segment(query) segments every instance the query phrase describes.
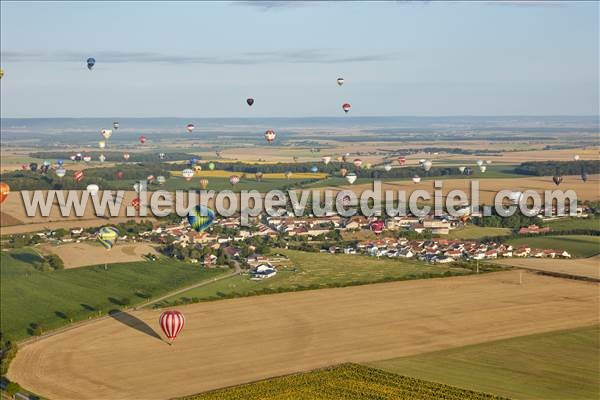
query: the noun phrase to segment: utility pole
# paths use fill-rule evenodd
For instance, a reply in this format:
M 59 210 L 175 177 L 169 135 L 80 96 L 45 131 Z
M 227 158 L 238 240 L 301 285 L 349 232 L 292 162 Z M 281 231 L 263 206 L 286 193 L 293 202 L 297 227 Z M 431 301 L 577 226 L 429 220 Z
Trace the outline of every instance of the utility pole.
M 520 270 L 519 273 L 519 284 L 522 285 L 522 270 Z
M 479 274 L 479 260 L 477 260 L 476 269 L 476 273 Z

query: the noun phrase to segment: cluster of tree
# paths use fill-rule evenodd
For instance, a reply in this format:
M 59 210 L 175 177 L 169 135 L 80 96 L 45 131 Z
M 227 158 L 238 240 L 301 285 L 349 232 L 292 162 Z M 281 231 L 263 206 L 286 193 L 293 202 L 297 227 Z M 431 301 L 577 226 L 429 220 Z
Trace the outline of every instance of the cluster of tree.
M 150 163 L 154 163 L 162 161 L 173 161 L 188 160 L 192 158 L 202 158 L 192 154 L 181 152 L 172 152 L 164 153 L 164 157 L 162 158 L 158 155 L 162 152 L 142 153 L 133 152 L 129 153 L 128 163 L 145 162 Z M 85 162 L 75 162 L 70 160 L 70 156 L 80 152 L 52 151 L 47 151 L 45 152 L 41 152 L 31 153 L 29 156 L 33 158 L 52 160 L 63 160 L 67 163 L 76 163 L 85 165 Z M 101 151 L 89 151 L 81 152 L 82 156 L 91 156 L 93 161 L 97 161 L 101 153 L 106 157 L 106 162 L 124 162 L 124 156 L 125 152 L 107 151 Z
M 492 210 L 492 215 L 483 217 L 472 217 L 472 224 L 483 227 L 496 227 L 509 228 L 513 230 L 517 230 L 524 226 L 527 226 L 535 224 L 539 226 L 544 226 L 543 222 L 538 217 L 530 217 L 526 216 L 517 208 L 515 212 L 512 216 L 507 217 L 499 216 L 494 207 Z
M 462 175 L 458 167 L 433 167 L 427 173 L 422 167 L 410 167 L 394 168 L 390 171 L 386 171 L 381 168 L 372 168 L 368 169 L 363 166 L 362 168 L 356 168 L 353 164 L 351 159 L 346 162 L 342 162 L 332 161 L 326 165 L 321 161 L 296 163 L 251 164 L 240 162 L 214 162 L 215 169 L 229 171 L 242 174 L 254 174 L 258 172 L 267 173 L 282 173 L 291 172 L 293 177 L 293 173 L 310 173 L 314 166 L 318 167 L 318 172 L 327 174 L 333 176 L 341 176 L 340 170 L 344 168 L 351 172 L 355 173 L 362 178 L 377 178 L 381 179 L 390 178 L 409 178 L 416 174 L 422 176 L 439 176 Z M 173 170 L 181 170 L 191 167 L 186 163 L 182 164 L 171 164 Z M 203 170 L 208 168 L 208 163 L 199 163 Z
M 131 220 L 126 220 L 128 221 L 113 225 L 120 233 L 120 235 L 128 235 L 135 236 L 141 233 L 153 230 L 153 222 L 149 220 L 143 220 L 139 221 Z M 98 231 L 98 227 L 85 228 L 85 232 L 92 234 Z
M 43 271 L 56 270 L 60 270 L 64 269 L 64 264 L 62 260 L 59 256 L 52 254 L 50 255 L 44 256 L 42 260 L 38 269 L 42 270 Z
M 129 184 L 120 181 L 121 179 L 134 180 L 145 180 L 149 175 L 170 177 L 170 173 L 167 164 L 157 164 L 123 164 L 115 167 L 95 168 L 89 168 L 84 170 L 84 179 L 78 182 L 73 177 L 72 172 L 68 172 L 63 178 L 57 176 L 55 170 L 51 169 L 46 173 L 42 173 L 38 171 L 23 170 L 7 172 L 0 175 L 0 180 L 6 183 L 10 186 L 12 191 L 27 190 L 84 190 L 91 183 L 97 184 L 102 189 L 114 189 L 125 188 L 129 189 Z
M 475 150 L 462 148 L 431 147 L 424 147 L 422 148 L 409 148 L 405 149 L 393 150 L 393 153 L 397 155 L 404 155 L 404 156 L 412 154 L 425 153 L 433 154 L 434 153 L 459 154 L 464 155 L 501 155 L 497 150 L 487 149 L 479 149 Z
M 20 248 L 37 244 L 42 242 L 42 239 L 38 235 L 32 234 L 16 234 L 10 236 L 8 242 L 8 247 L 15 248 Z
M 579 175 L 584 171 L 589 174 L 596 174 L 600 173 L 600 160 L 579 160 L 577 161 L 570 161 L 564 162 L 554 161 L 526 162 L 515 168 L 514 172 L 518 174 L 541 176 L 551 176 L 556 174 L 565 175 Z
M 166 256 L 180 260 L 187 260 L 192 259 L 201 260 L 208 255 L 213 255 L 217 256 L 216 265 L 228 265 L 228 260 L 225 254 L 221 248 L 215 250 L 210 247 L 197 245 L 191 245 L 183 246 L 178 243 L 170 243 L 160 247 L 159 251 Z
M 2 376 L 6 374 L 8 369 L 9 364 L 16 355 L 18 349 L 17 344 L 10 339 L 5 336 L 1 331 L 0 334 L 0 352 L 2 356 L 0 358 L 0 375 Z

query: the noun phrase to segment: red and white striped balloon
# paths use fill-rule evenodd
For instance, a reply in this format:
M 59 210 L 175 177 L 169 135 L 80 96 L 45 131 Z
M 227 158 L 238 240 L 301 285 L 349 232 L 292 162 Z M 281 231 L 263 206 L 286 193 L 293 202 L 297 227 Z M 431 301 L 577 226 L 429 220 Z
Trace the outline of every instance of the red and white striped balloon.
M 80 182 L 84 178 L 84 174 L 83 171 L 77 171 L 73 173 L 73 178 L 76 182 Z
M 175 310 L 169 310 L 171 311 L 166 311 L 161 314 L 159 319 L 159 323 L 166 337 L 171 341 L 175 340 L 177 336 L 183 328 L 185 323 L 185 319 L 184 315 L 180 312 Z

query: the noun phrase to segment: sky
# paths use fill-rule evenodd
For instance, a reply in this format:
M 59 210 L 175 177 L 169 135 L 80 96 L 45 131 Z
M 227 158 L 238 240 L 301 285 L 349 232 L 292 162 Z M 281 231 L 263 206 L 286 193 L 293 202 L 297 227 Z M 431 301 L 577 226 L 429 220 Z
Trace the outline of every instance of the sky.
M 1 117 L 291 117 L 344 115 L 340 105 L 346 102 L 353 104 L 349 116 L 541 115 L 597 115 L 599 111 L 599 3 L 523 1 L 507 2 L 436 2 L 432 1 L 342 2 L 226 2 L 15 2 L 1 1 L 0 65 L 6 73 L 1 82 Z M 84 61 L 95 56 L 97 66 L 89 72 Z M 255 97 L 255 104 L 250 109 L 245 102 L 246 97 Z M 335 84 L 338 76 L 346 79 L 342 88 Z

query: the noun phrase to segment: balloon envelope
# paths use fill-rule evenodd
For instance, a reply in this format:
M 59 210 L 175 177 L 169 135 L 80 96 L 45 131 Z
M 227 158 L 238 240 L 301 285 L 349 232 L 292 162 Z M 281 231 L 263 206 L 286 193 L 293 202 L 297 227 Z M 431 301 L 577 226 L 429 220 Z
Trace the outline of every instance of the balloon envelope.
M 337 83 L 340 87 L 341 86 L 343 85 L 345 81 L 344 82 L 344 78 L 340 77 L 337 79 Z
M 206 230 L 214 221 L 216 217 L 213 210 L 203 205 L 198 205 L 188 213 L 188 221 L 191 226 L 194 230 L 198 232 L 202 232 Z
M 66 174 L 66 170 L 63 168 L 57 168 L 55 172 L 58 177 L 61 178 L 65 176 Z
M 343 111 L 346 113 L 348 113 L 350 111 L 351 107 L 352 106 L 348 103 L 344 103 L 342 106 Z
M 0 203 L 3 203 L 6 199 L 8 196 L 10 192 L 10 186 L 7 184 L 3 182 L 0 182 Z
M 384 164 L 384 170 L 388 172 L 391 171 L 392 167 L 392 165 L 388 163 Z
M 177 336 L 181 331 L 185 324 L 185 319 L 184 315 L 180 312 L 175 310 L 170 310 L 162 313 L 159 318 L 159 323 L 163 332 L 167 338 L 171 341 L 175 340 Z
M 94 196 L 98 193 L 99 189 L 99 186 L 95 184 L 91 184 L 87 186 L 86 189 L 92 196 Z
M 345 178 L 351 184 L 353 184 L 357 179 L 357 175 L 353 173 L 348 173 Z
M 97 61 L 93 58 L 92 57 L 88 58 L 86 62 L 87 64 L 87 68 L 90 70 L 92 70 L 96 62 Z
M 120 233 L 115 227 L 109 226 L 107 227 L 103 227 L 96 233 L 97 241 L 101 244 L 109 251 L 115 244 Z
M 252 106 L 254 103 L 254 99 L 252 98 L 247 98 L 246 103 L 247 101 L 248 106 Z

